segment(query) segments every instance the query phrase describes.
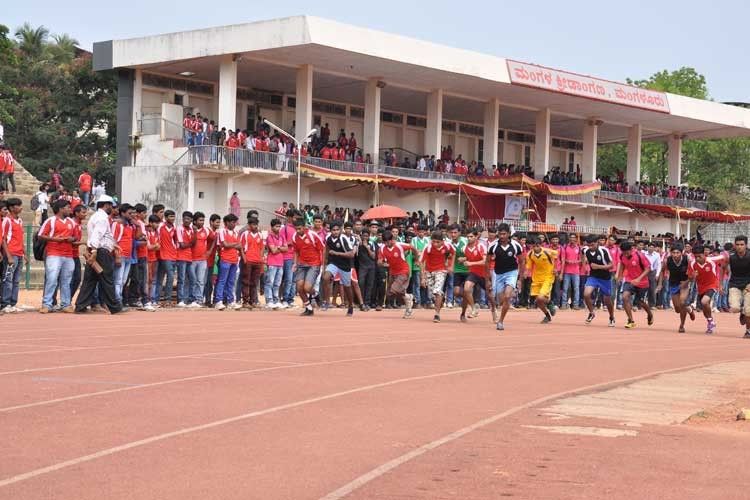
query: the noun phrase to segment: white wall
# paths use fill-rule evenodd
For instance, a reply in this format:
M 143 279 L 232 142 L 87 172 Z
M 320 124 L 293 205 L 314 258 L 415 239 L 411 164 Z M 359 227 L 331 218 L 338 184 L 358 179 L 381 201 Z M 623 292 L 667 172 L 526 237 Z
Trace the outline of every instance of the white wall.
M 164 204 L 166 208 L 174 210 L 178 213 L 187 209 L 188 179 L 188 167 L 173 166 L 151 167 L 135 166 L 137 167 L 122 167 L 122 201 L 130 204 L 143 203 L 149 207 L 158 203 Z
M 381 123 L 380 140 L 380 148 L 401 148 L 401 127 L 394 126 L 389 124 Z
M 404 134 L 404 143 L 402 147 L 406 150 L 418 154 L 423 154 L 425 141 L 425 133 L 423 129 L 406 128 Z M 411 157 L 410 161 L 414 162 L 415 158 Z

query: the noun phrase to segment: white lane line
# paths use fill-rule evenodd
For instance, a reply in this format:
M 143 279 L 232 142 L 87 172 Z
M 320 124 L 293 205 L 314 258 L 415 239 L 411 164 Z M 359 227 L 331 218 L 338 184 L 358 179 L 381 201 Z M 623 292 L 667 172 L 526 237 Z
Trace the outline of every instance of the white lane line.
M 282 351 L 345 347 L 405 343 L 413 343 L 439 341 L 468 340 L 496 340 L 498 337 L 475 337 L 458 336 L 454 337 L 413 338 L 405 339 L 341 344 L 319 345 L 296 347 L 274 348 L 247 350 L 237 350 L 158 357 L 140 358 L 125 360 L 63 365 L 22 369 L 0 372 L 0 376 L 83 367 L 91 367 L 124 364 L 129 363 L 157 361 L 188 358 L 196 356 L 264 352 L 277 352 Z M 557 338 L 569 338 L 587 336 L 582 332 L 567 334 L 546 334 L 534 335 L 533 339 L 552 337 Z M 365 336 L 372 335 L 372 333 L 362 333 L 360 334 L 312 335 L 308 337 L 334 337 Z M 280 337 L 258 337 L 253 340 L 277 339 Z M 509 346 L 525 346 L 520 344 L 509 344 Z M 306 338 L 304 337 L 290 337 L 294 338 Z M 522 339 L 524 337 L 513 337 Z
M 354 362 L 438 355 L 480 350 L 485 351 L 507 349 L 514 346 L 500 346 L 485 348 L 466 348 L 451 350 L 429 351 L 414 353 L 406 353 L 325 361 L 298 364 L 293 366 L 279 366 L 259 368 L 254 369 L 207 374 L 143 384 L 136 387 L 127 387 L 80 394 L 53 399 L 0 408 L 0 413 L 6 413 L 18 410 L 32 408 L 104 395 L 173 384 L 178 383 L 240 375 L 259 373 L 286 369 L 324 366 Z M 599 344 L 606 343 L 621 343 L 613 340 L 608 342 L 594 341 L 589 341 L 573 343 L 557 344 L 553 343 L 531 344 L 523 347 L 538 347 L 543 346 L 548 347 L 564 345 L 566 346 L 595 343 Z
M 620 379 L 592 385 L 585 386 L 542 397 L 496 414 L 423 445 L 407 453 L 393 459 L 356 478 L 347 484 L 324 496 L 319 500 L 339 500 L 347 496 L 356 490 L 402 465 L 430 451 L 460 438 L 476 430 L 494 423 L 504 418 L 524 410 L 532 408 L 550 401 L 573 395 L 624 384 L 664 374 L 708 366 L 728 361 L 717 361 L 715 362 L 697 364 L 653 372 L 633 377 Z
M 222 361 L 242 362 L 247 363 L 253 363 L 276 364 L 283 365 L 296 366 L 300 363 L 284 361 L 264 360 L 243 359 L 235 358 L 212 357 L 206 356 L 194 356 L 189 359 L 204 359 Z
M 65 378 L 51 377 L 34 377 L 30 380 L 35 381 L 49 382 L 70 383 L 84 384 L 105 385 L 115 385 L 132 387 L 136 387 L 140 385 L 140 384 L 129 383 L 113 381 L 92 380 L 86 379 Z
M 405 383 L 480 372 L 527 365 L 622 354 L 622 350 L 609 352 L 547 358 L 513 363 L 472 368 L 397 379 L 385 382 L 357 387 L 347 390 L 276 406 L 239 415 L 232 417 L 153 436 L 89 454 L 4 479 L 0 481 L 0 487 L 6 486 L 66 468 L 78 465 L 121 452 L 171 438 L 218 427 L 282 411 L 346 396 Z

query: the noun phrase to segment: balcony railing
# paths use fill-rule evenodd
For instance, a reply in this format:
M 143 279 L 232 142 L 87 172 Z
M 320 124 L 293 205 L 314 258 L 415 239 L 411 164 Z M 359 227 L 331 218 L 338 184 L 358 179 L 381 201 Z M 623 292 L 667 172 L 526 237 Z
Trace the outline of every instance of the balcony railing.
M 622 193 L 607 191 L 596 191 L 594 192 L 572 195 L 558 195 L 552 194 L 548 195 L 548 200 L 554 200 L 566 202 L 573 202 L 591 204 L 603 205 L 622 206 L 611 200 L 619 200 L 630 202 L 669 206 L 673 206 L 703 210 L 707 209 L 707 202 L 682 199 L 673 199 L 655 196 L 649 196 L 627 193 Z
M 253 151 L 241 148 L 229 148 L 222 146 L 192 146 L 173 164 L 178 165 L 191 165 L 211 167 L 223 170 L 235 170 L 239 171 L 245 168 L 249 168 L 281 172 L 296 172 L 297 157 L 293 155 Z M 307 156 L 302 158 L 302 163 L 340 172 L 373 174 L 377 173 L 415 179 L 436 180 L 465 180 L 465 177 L 460 175 L 394 167 L 386 167 L 356 162 L 325 159 Z
M 555 224 L 551 223 L 505 219 L 471 219 L 467 221 L 470 226 L 487 228 L 492 227 L 496 227 L 502 223 L 507 223 L 511 228 L 511 232 L 540 233 L 570 233 L 593 234 L 609 234 L 611 228 L 602 226 L 582 225 Z

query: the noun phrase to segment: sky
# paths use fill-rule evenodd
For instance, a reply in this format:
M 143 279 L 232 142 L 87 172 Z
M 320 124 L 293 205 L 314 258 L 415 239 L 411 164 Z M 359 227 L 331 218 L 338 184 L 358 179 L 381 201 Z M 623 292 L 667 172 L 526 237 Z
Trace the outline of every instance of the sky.
M 327 2 L 289 0 L 280 1 L 210 2 L 203 0 L 158 1 L 134 0 L 116 2 L 84 0 L 31 0 L 27 2 L 9 2 L 3 6 L 0 21 L 13 31 L 24 22 L 45 26 L 53 33 L 67 33 L 79 41 L 82 47 L 90 50 L 93 42 L 241 23 L 304 14 L 328 18 L 346 23 L 426 40 L 442 44 L 617 81 L 646 78 L 661 70 L 691 66 L 706 77 L 711 98 L 718 101 L 750 102 L 750 45 L 747 22 L 750 17 L 750 3 L 745 0 L 715 0 L 708 2 L 695 0 L 557 1 L 539 1 L 475 0 L 466 4 L 455 0 L 412 1 L 394 0 Z

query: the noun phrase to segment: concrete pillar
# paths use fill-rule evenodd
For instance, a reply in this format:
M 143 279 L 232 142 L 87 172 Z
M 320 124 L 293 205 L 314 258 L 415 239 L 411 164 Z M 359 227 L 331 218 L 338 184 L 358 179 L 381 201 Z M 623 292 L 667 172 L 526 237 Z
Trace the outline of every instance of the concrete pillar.
M 142 118 L 142 89 L 143 85 L 142 80 L 142 69 L 135 69 L 134 72 L 133 93 L 132 128 L 135 134 L 140 134 L 141 127 L 139 127 L 139 122 Z
M 485 104 L 484 117 L 483 157 L 483 162 L 486 169 L 493 165 L 498 165 L 498 156 L 499 146 L 498 142 L 499 120 L 499 103 L 497 99 L 492 99 Z
M 237 64 L 235 56 L 230 54 L 223 56 L 220 63 L 219 82 L 218 128 L 225 127 L 229 130 L 234 130 L 236 126 L 237 76 Z
M 116 134 L 116 173 L 114 190 L 118 195 L 122 195 L 122 167 L 132 165 L 132 153 L 129 147 L 130 137 L 134 130 L 132 127 L 133 123 L 133 92 L 135 76 L 133 69 L 118 69 L 118 83 L 117 106 L 116 116 L 117 120 Z M 112 186 L 107 186 L 109 192 L 112 190 Z
M 312 103 L 313 99 L 313 69 L 312 65 L 304 65 L 297 69 L 296 84 L 295 133 L 297 139 L 300 140 L 304 139 L 307 133 L 312 129 L 313 125 Z
M 602 122 L 599 120 L 587 120 L 584 125 L 583 136 L 582 169 L 582 181 L 585 183 L 594 182 L 596 178 L 597 146 L 598 136 L 598 127 Z
M 678 135 L 672 135 L 668 140 L 668 179 L 667 181 L 669 185 L 677 185 L 681 184 L 681 172 L 682 150 L 682 138 Z
M 630 186 L 640 181 L 641 159 L 642 129 L 641 124 L 638 124 L 631 127 L 628 134 L 627 151 L 627 159 L 626 180 Z
M 365 94 L 365 107 L 363 147 L 363 152 L 365 156 L 369 154 L 373 162 L 377 164 L 379 157 L 379 147 L 381 104 L 381 89 L 378 85 L 378 79 L 371 79 L 366 83 Z
M 538 111 L 536 115 L 535 141 L 534 163 L 533 165 L 535 173 L 542 177 L 549 172 L 550 162 L 550 149 L 551 141 L 550 137 L 551 125 L 551 112 L 549 107 Z
M 441 151 L 442 141 L 443 102 L 443 93 L 442 89 L 436 89 L 428 95 L 427 102 L 427 113 L 425 139 L 425 155 L 433 155 L 439 159 Z

